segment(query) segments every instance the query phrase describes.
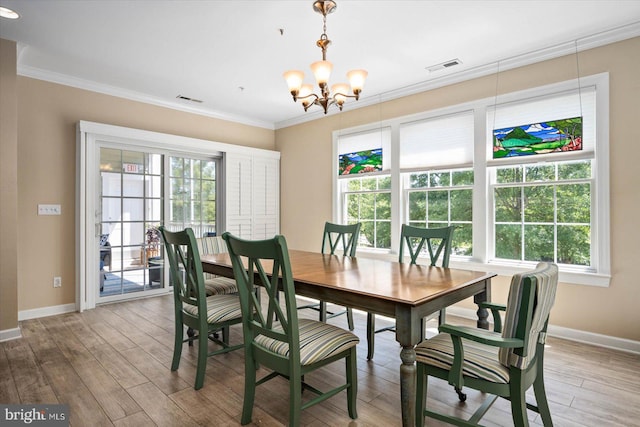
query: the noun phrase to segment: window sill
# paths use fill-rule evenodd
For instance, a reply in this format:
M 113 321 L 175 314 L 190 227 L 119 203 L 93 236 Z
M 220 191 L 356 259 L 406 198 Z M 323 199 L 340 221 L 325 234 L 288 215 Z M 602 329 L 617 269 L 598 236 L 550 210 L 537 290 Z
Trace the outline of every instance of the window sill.
M 450 267 L 455 268 L 487 272 L 492 272 L 502 276 L 511 276 L 517 273 L 522 273 L 535 267 L 535 264 L 504 264 L 495 262 L 485 263 L 469 260 L 456 260 L 452 258 L 450 262 Z M 602 287 L 610 287 L 611 276 L 606 274 L 602 274 L 583 271 L 569 271 L 560 269 L 559 282 L 563 283 Z M 398 257 L 397 253 L 391 253 L 387 251 L 374 250 L 358 249 L 358 256 L 365 258 L 383 259 L 391 261 L 397 261 Z M 428 263 L 425 258 L 424 263 Z

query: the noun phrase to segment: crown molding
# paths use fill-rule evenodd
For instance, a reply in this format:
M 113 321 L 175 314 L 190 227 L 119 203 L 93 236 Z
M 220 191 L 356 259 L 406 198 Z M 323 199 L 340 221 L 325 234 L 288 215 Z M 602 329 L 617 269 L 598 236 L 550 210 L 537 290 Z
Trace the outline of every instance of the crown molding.
M 140 92 L 125 89 L 72 76 L 22 64 L 18 60 L 17 74 L 21 76 L 32 78 L 81 89 L 149 104 L 227 121 L 273 130 L 274 123 L 250 119 L 242 116 L 228 114 L 188 105 L 185 105 L 177 101 L 173 102 Z M 25 49 L 19 49 L 20 57 Z
M 363 97 L 356 103 L 349 104 L 353 109 L 357 109 L 400 98 L 458 83 L 513 69 L 595 48 L 631 38 L 640 36 L 640 22 L 631 24 L 571 41 L 519 55 L 502 59 L 498 61 L 448 75 L 439 77 L 380 94 Z M 296 117 L 275 123 L 275 129 L 279 129 L 318 119 L 324 116 L 320 111 Z M 331 114 L 340 113 L 335 109 Z
M 493 74 L 499 71 L 504 71 L 598 47 L 635 37 L 640 36 L 640 21 L 623 26 L 545 48 L 515 56 L 448 75 L 435 78 L 379 94 L 361 97 L 358 103 L 349 104 L 349 109 L 358 109 L 388 101 Z M 183 104 L 177 101 L 173 102 L 146 94 L 46 70 L 22 64 L 22 57 L 27 47 L 18 43 L 18 75 L 73 87 L 190 113 L 251 126 L 275 130 L 327 117 L 320 111 L 316 111 L 274 123 L 257 120 Z M 336 109 L 326 115 L 339 114 Z

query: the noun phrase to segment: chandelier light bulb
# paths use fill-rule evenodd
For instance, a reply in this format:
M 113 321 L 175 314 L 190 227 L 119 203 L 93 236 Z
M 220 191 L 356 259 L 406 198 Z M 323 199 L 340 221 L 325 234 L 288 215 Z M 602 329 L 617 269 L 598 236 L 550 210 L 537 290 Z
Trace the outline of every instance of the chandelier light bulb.
M 321 86 L 327 84 L 329 80 L 333 66 L 332 62 L 326 61 L 318 61 L 311 64 L 311 68 L 314 75 L 317 83 Z
M 303 105 L 303 106 L 307 107 L 312 101 L 311 96 L 313 92 L 313 86 L 310 84 L 303 84 L 300 89 L 298 96 L 298 97 L 301 101 Z
M 284 73 L 283 75 L 287 83 L 289 90 L 294 97 L 295 98 L 298 94 L 301 88 L 304 77 L 304 72 L 297 70 L 291 70 Z
M 357 96 L 362 91 L 368 72 L 361 69 L 352 70 L 347 73 L 347 77 L 349 80 L 353 93 Z
M 349 85 L 345 83 L 338 83 L 331 86 L 331 92 L 336 103 L 340 108 L 346 100 L 349 93 Z

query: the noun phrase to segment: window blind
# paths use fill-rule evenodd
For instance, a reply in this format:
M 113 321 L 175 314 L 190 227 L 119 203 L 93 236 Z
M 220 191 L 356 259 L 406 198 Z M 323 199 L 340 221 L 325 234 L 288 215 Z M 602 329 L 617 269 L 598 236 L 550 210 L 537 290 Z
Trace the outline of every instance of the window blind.
M 467 111 L 451 115 L 443 116 L 401 125 L 400 130 L 400 170 L 405 171 L 424 169 L 448 169 L 454 167 L 471 166 L 473 162 L 473 138 L 474 132 L 473 111 Z

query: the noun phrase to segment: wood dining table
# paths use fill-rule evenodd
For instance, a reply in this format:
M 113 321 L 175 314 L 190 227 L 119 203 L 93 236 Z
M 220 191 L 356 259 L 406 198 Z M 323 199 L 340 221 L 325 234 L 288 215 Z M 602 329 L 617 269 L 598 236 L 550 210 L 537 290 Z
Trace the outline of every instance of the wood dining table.
M 396 322 L 396 339 L 400 346 L 400 376 L 402 419 L 403 426 L 415 426 L 416 346 L 422 340 L 422 318 L 472 296 L 476 304 L 490 300 L 491 280 L 496 274 L 475 271 L 410 264 L 370 258 L 338 256 L 290 249 L 289 253 L 296 294 L 394 318 Z M 201 261 L 205 272 L 227 277 L 233 277 L 231 261 L 227 253 L 211 255 L 201 255 Z M 478 327 L 488 328 L 487 309 L 478 308 Z

